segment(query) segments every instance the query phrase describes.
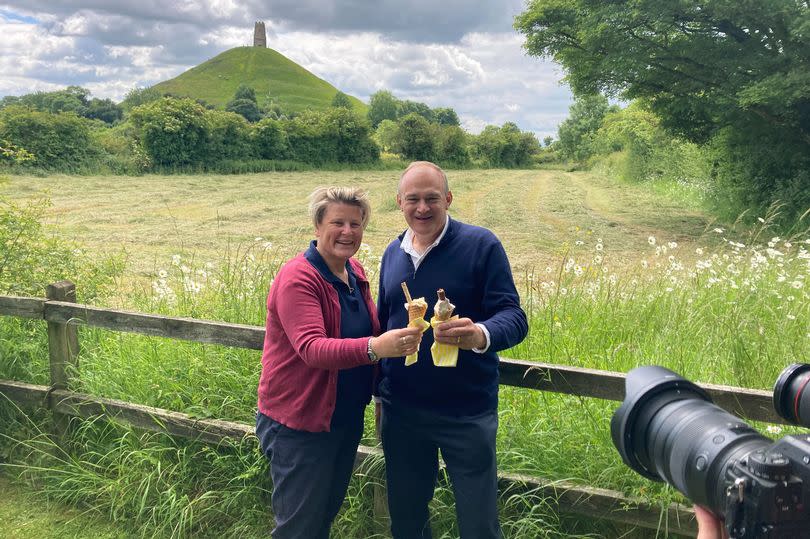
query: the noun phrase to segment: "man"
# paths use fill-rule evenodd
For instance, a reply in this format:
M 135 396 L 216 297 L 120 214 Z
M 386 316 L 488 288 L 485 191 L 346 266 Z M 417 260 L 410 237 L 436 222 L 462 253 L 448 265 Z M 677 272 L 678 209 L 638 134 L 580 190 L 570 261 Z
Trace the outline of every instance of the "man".
M 507 256 L 499 240 L 488 230 L 449 219 L 448 210 L 453 200 L 444 171 L 431 162 L 413 162 L 401 175 L 396 199 L 409 228 L 389 245 L 382 258 L 378 303 L 381 328 L 405 327 L 409 320 L 401 283 L 406 282 L 412 297 L 423 297 L 432 305 L 436 300 L 436 289 L 443 288 L 461 318 L 441 324 L 423 337 L 417 363 L 406 367 L 403 360 L 392 359 L 382 365 L 378 396 L 382 404 L 381 436 L 385 455 L 389 509 L 394 539 L 430 538 L 428 503 L 432 499 L 437 478 L 439 449 L 453 485 L 460 534 L 463 539 L 502 537 L 497 512 L 497 473 L 495 443 L 498 421 L 498 351 L 511 347 L 524 340 L 528 330 L 526 315 L 521 308 Z M 429 349 L 434 342 L 459 346 L 457 367 L 435 367 Z

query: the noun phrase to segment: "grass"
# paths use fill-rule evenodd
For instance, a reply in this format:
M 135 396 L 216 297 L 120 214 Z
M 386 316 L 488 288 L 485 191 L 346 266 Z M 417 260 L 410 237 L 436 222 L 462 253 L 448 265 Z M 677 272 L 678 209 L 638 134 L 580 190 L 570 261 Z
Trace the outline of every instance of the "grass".
M 172 79 L 155 84 L 155 88 L 164 93 L 201 99 L 222 108 L 231 100 L 240 83 L 254 88 L 260 107 L 275 103 L 280 105 L 286 110 L 300 112 L 307 109 L 319 110 L 329 108 L 338 89 L 273 49 L 252 47 L 237 47 L 226 51 L 187 71 Z M 350 96 L 354 109 L 364 114 L 368 107 L 356 98 Z
M 453 216 L 490 227 L 503 239 L 530 321 L 530 337 L 504 356 L 620 371 L 647 363 L 660 363 L 698 381 L 768 389 L 783 366 L 810 357 L 810 305 L 807 280 L 810 270 L 807 235 L 778 239 L 769 234 L 769 215 L 756 230 L 734 230 L 730 225 L 716 225 L 687 197 L 672 198 L 664 188 L 617 183 L 598 175 L 557 171 L 489 171 L 452 171 Z M 316 184 L 359 184 L 370 189 L 374 212 L 360 257 L 372 272 L 387 241 L 404 226 L 393 199 L 394 173 L 345 171 L 237 176 L 149 177 L 126 180 L 103 178 L 12 178 L 5 193 L 15 199 L 35 198 L 50 190 L 53 204 L 46 217 L 63 234 L 81 239 L 90 253 L 126 247 L 130 261 L 117 295 L 101 301 L 138 310 L 262 325 L 266 290 L 278 266 L 311 238 L 304 199 Z M 45 451 L 23 454 L 25 462 L 45 462 L 29 473 L 51 496 L 93 507 L 129 529 L 141 527 L 149 534 L 176 536 L 207 535 L 257 537 L 268 533 L 262 506 L 268 488 L 259 456 L 249 445 L 214 449 L 131 432 L 99 423 L 78 430 L 70 483 Z M 199 416 L 252 422 L 260 353 L 82 328 L 77 390 L 177 410 Z M 501 469 L 615 489 L 663 503 L 684 498 L 669 489 L 641 478 L 623 465 L 612 445 L 607 425 L 617 403 L 502 387 L 498 450 Z M 545 499 L 505 494 L 501 511 L 507 537 L 619 536 L 627 531 L 558 517 Z M 0 373 L 42 383 L 47 377 L 47 351 L 40 346 L 45 328 L 32 329 L 31 323 L 1 320 Z M 377 473 L 372 462 L 355 479 L 335 529 L 335 537 L 385 537 L 384 527 L 370 518 Z M 436 536 L 455 536 L 451 494 L 445 483 L 434 502 Z M 375 444 L 369 420 L 365 443 Z

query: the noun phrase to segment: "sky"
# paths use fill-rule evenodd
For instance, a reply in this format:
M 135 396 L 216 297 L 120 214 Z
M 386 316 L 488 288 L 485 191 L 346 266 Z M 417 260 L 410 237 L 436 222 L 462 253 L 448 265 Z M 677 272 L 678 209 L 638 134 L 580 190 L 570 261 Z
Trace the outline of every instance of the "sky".
M 379 89 L 390 90 L 397 98 L 421 101 L 432 107 L 453 107 L 457 112 L 465 129 L 476 134 L 486 125 L 514 122 L 523 130 L 534 132 L 540 138 L 556 135 L 557 125 L 566 118 L 572 98 L 560 67 L 548 60 L 528 56 L 522 48 L 523 37 L 512 28 L 513 20 L 525 7 L 524 0 L 411 0 L 407 2 L 386 0 L 39 0 L 0 1 L 0 96 L 53 90 L 76 84 L 91 90 L 92 96 L 120 101 L 129 89 L 148 86 L 175 76 L 235 46 L 252 45 L 254 21 L 265 21 L 268 45 L 341 90 L 366 102 Z

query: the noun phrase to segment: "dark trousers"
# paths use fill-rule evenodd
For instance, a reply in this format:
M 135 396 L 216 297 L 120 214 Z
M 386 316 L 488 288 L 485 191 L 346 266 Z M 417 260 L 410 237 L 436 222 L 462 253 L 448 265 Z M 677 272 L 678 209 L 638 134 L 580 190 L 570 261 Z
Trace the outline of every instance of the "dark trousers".
M 460 418 L 446 417 L 423 411 L 383 405 L 381 435 L 385 457 L 389 512 L 391 519 L 391 529 L 394 539 L 428 539 L 432 537 L 429 522 L 428 505 L 433 496 L 438 474 L 438 451 L 440 450 L 449 475 L 456 502 L 456 513 L 461 539 L 494 539 L 502 537 L 497 511 L 497 469 L 495 441 L 498 424 L 497 410 L 477 416 Z
M 260 413 L 257 415 L 256 432 L 262 451 L 270 462 L 273 490 L 271 502 L 276 524 L 272 534 L 274 539 L 328 539 L 331 525 L 343 502 L 352 473 L 357 450 L 363 431 L 363 413 L 358 414 L 349 424 L 334 428 L 329 432 L 315 433 L 291 429 Z

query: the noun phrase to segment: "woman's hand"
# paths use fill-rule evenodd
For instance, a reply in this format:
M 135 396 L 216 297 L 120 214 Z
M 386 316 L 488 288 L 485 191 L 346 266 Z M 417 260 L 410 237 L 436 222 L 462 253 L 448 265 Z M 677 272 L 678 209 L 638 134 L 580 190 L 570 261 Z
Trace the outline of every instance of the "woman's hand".
M 396 329 L 388 331 L 377 337 L 372 337 L 371 342 L 371 348 L 380 358 L 399 357 L 405 356 L 416 352 L 421 341 L 422 331 L 418 328 L 407 327 L 402 329 Z

